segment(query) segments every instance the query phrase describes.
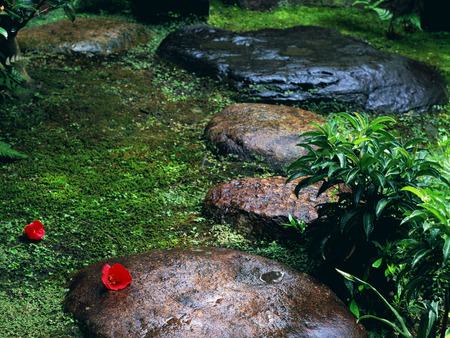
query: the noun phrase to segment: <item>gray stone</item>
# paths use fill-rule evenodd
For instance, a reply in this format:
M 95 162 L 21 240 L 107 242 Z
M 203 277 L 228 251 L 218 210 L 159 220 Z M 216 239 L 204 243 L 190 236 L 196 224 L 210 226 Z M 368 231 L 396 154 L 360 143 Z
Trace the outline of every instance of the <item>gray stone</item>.
M 67 54 L 85 54 L 106 55 L 126 50 L 141 43 L 147 43 L 152 38 L 153 33 L 143 25 L 118 20 L 99 18 L 78 18 L 73 23 L 68 20 L 64 20 L 54 23 L 39 26 L 19 31 L 18 36 L 20 46 L 23 51 L 30 50 L 36 50 Z
M 448 103 L 448 95 L 445 81 L 436 70 L 425 64 L 396 54 L 379 51 L 357 38 L 343 35 L 332 29 L 310 26 L 299 26 L 286 29 L 268 29 L 238 33 L 204 25 L 196 25 L 182 28 L 168 35 L 159 46 L 158 54 L 192 71 L 211 76 L 230 83 L 247 94 L 264 102 L 288 103 L 311 102 L 337 102 L 351 109 L 375 112 L 403 113 L 410 111 L 420 112 L 428 110 L 434 105 L 444 105 Z
M 83 325 L 87 336 L 94 337 L 294 337 L 368 337 L 366 331 L 340 300 L 325 286 L 316 280 L 272 260 L 228 249 L 194 247 L 181 249 L 156 250 L 136 255 L 109 259 L 96 263 L 81 270 L 71 279 L 65 305 Z M 101 269 L 106 264 L 120 263 L 130 271 L 133 282 L 123 290 L 115 291 L 107 290 L 101 280 Z
M 317 219 L 318 215 L 317 210 L 319 204 L 331 201 L 331 197 L 327 192 L 317 196 L 321 184 L 319 183 L 306 187 L 300 191 L 298 198 L 294 195 L 294 188 L 299 181 L 295 181 L 285 184 L 287 177 L 277 177 L 235 179 L 221 183 L 210 190 L 205 199 L 204 206 L 205 213 L 214 217 L 215 221 L 228 223 L 240 231 L 246 233 L 249 237 L 259 239 L 263 238 L 274 239 L 288 239 L 298 235 L 293 227 L 288 227 L 284 224 L 289 223 L 288 214 L 297 220 L 310 223 Z
M 280 173 L 286 173 L 286 168 L 301 156 L 307 153 L 306 149 L 296 146 L 301 141 L 298 137 L 301 133 L 315 129 L 310 123 L 324 124 L 325 120 L 316 114 L 298 108 L 274 105 L 245 103 L 231 105 L 212 118 L 205 129 L 205 136 L 218 152 L 225 155 L 230 154 L 238 155 L 243 160 L 250 162 L 260 158 L 270 167 Z

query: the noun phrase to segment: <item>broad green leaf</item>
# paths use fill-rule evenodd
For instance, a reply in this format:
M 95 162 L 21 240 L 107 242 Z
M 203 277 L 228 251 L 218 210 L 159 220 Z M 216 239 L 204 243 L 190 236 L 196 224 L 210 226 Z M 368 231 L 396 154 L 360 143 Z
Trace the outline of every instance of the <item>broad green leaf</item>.
M 395 147 L 397 148 L 393 148 L 397 151 L 401 153 L 405 156 L 405 158 L 409 159 L 410 157 L 410 153 L 407 152 L 404 148 L 400 147 Z
M 337 156 L 338 157 L 341 168 L 344 168 L 346 163 L 345 156 L 345 154 L 343 153 L 338 153 Z
M 8 33 L 4 28 L 0 27 L 0 35 L 4 36 L 5 39 L 8 39 Z
M 411 263 L 411 266 L 414 267 L 421 259 L 425 257 L 431 253 L 431 250 L 429 249 L 420 249 L 422 250 L 417 250 L 419 251 L 415 254 Z
M 448 259 L 450 252 L 450 237 L 449 235 L 445 235 L 445 241 L 443 247 L 443 262 L 442 262 L 444 265 L 447 264 Z
M 390 200 L 388 198 L 384 198 L 380 200 L 379 200 L 376 206 L 375 213 L 376 217 L 379 218 L 386 206 L 389 204 Z
M 411 213 L 412 214 L 405 217 L 400 224 L 409 223 L 407 222 L 424 221 L 428 217 L 427 213 L 423 210 L 415 210 Z
M 384 176 L 378 171 L 372 171 L 370 174 L 370 176 L 376 185 L 382 187 L 380 188 L 384 189 L 386 182 L 386 180 Z
M 363 194 L 365 190 L 365 186 L 364 184 L 362 185 L 358 185 L 354 191 L 353 192 L 354 198 L 354 202 L 357 206 L 360 203 L 361 197 Z
M 354 314 L 357 319 L 359 319 L 360 315 L 359 310 L 359 308 L 355 300 L 353 299 L 352 299 L 349 306 L 350 311 Z
M 354 168 L 350 170 L 347 175 L 344 182 L 344 185 L 348 185 L 349 183 L 354 181 L 355 176 L 360 172 L 360 169 L 358 168 Z
M 320 135 L 321 134 L 317 132 L 319 131 L 309 131 L 305 132 L 299 135 L 298 138 L 303 138 L 312 137 Z
M 303 179 L 302 181 L 298 183 L 294 190 L 294 194 L 298 197 L 300 190 L 307 186 L 309 186 L 324 179 L 324 177 L 327 175 L 317 175 L 312 177 Z
M 380 163 L 379 159 L 375 158 L 375 157 L 368 153 L 365 153 L 361 159 L 360 164 L 362 170 L 367 170 L 367 168 L 375 163 Z
M 410 140 L 406 143 L 405 142 L 404 148 L 408 149 L 409 148 L 414 146 L 418 143 L 428 143 L 429 141 L 429 140 L 425 138 L 421 138 L 417 137 Z
M 300 171 L 292 175 L 287 179 L 285 183 L 289 183 L 294 180 L 302 177 L 311 175 L 311 172 L 304 171 Z
M 408 186 L 401 189 L 403 191 L 408 191 L 416 195 L 421 199 L 424 200 L 428 195 L 425 190 L 419 187 L 417 188 L 409 186 Z
M 368 137 L 362 137 L 364 138 L 359 138 L 354 140 L 353 143 L 356 145 L 358 145 L 362 143 L 362 142 L 369 141 L 372 139 Z
M 443 225 L 448 226 L 449 226 L 449 219 L 447 219 L 447 218 L 444 211 L 443 210 L 432 205 L 428 203 L 423 203 L 425 204 L 421 204 L 421 208 L 422 207 L 426 209 L 440 221 Z
M 375 261 L 372 265 L 372 267 L 377 268 L 379 268 L 381 265 L 383 260 L 384 259 L 380 258 L 379 259 Z
M 385 116 L 381 116 L 383 117 L 378 117 L 374 119 L 374 120 L 370 122 L 369 126 L 372 128 L 378 125 L 383 124 L 387 122 L 391 122 L 395 123 L 396 121 L 394 118 Z M 383 127 L 385 127 L 384 125 Z
M 358 123 L 356 119 L 354 117 L 347 113 L 339 113 L 336 115 L 343 117 L 350 122 L 355 129 L 358 129 Z
M 371 234 L 374 228 L 374 217 L 372 213 L 370 212 L 365 212 L 363 216 L 363 224 L 366 237 L 367 240 L 369 240 Z

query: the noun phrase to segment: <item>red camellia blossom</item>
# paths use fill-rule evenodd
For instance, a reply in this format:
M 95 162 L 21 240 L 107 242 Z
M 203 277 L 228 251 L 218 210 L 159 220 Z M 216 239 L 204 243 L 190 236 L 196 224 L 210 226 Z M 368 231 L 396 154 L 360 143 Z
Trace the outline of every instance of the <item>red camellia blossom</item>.
M 24 230 L 25 233 L 28 238 L 34 240 L 39 240 L 43 238 L 45 234 L 44 226 L 43 225 L 39 220 L 36 220 L 32 223 L 27 225 Z
M 102 270 L 102 281 L 108 289 L 115 290 L 123 289 L 132 282 L 132 278 L 129 271 L 125 267 L 120 264 L 115 264 L 111 267 L 110 265 L 106 264 Z

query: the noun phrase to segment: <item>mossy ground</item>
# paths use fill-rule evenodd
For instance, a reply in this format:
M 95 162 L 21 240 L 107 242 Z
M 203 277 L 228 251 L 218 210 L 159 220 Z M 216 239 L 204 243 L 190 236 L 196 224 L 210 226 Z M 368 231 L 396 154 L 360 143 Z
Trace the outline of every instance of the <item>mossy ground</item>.
M 38 91 L 2 103 L 0 117 L 1 135 L 18 150 L 28 155 L 26 159 L 0 162 L 0 306 L 3 312 L 0 321 L 0 336 L 29 337 L 60 337 L 81 335 L 70 314 L 63 312 L 64 283 L 71 274 L 85 266 L 104 258 L 135 253 L 152 249 L 196 245 L 214 245 L 237 248 L 277 259 L 305 271 L 309 263 L 300 246 L 293 247 L 283 243 L 251 242 L 225 225 L 218 225 L 202 215 L 202 201 L 208 190 L 218 182 L 237 177 L 271 175 L 271 171 L 258 163 L 244 163 L 216 156 L 210 152 L 203 137 L 204 127 L 211 117 L 229 104 L 239 101 L 239 96 L 224 85 L 186 72 L 157 58 L 154 52 L 159 43 L 174 26 L 149 27 L 157 33 L 152 41 L 127 52 L 106 57 L 68 57 L 28 52 L 27 71 L 38 84 Z M 233 7 L 223 7 L 212 1 L 210 24 L 236 30 L 311 24 L 337 28 L 346 33 L 363 37 L 381 49 L 400 53 L 428 63 L 441 70 L 446 79 L 450 80 L 448 33 L 407 33 L 395 41 L 382 37 L 383 24 L 374 17 L 355 9 L 332 9 L 290 8 L 267 13 L 250 12 Z M 440 110 L 439 114 L 412 115 L 399 117 L 401 130 L 413 135 L 433 137 L 447 133 L 449 124 L 448 107 Z M 22 229 L 35 219 L 41 220 L 46 230 L 45 239 L 37 243 L 29 243 L 18 239 Z

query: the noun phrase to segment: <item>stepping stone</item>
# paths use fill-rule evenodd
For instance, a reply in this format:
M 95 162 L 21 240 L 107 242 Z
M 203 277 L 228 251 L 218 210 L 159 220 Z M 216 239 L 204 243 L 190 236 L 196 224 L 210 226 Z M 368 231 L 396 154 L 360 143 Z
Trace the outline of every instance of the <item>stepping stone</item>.
M 296 146 L 301 140 L 297 137 L 304 132 L 317 129 L 309 124 L 313 123 L 322 124 L 326 121 L 316 114 L 297 108 L 277 105 L 245 103 L 231 105 L 212 118 L 205 129 L 205 135 L 215 150 L 224 155 L 231 154 L 238 155 L 240 159 L 251 162 L 260 159 L 275 171 L 281 174 L 286 173 L 286 168 L 301 156 L 307 153 L 306 149 Z
M 106 55 L 129 49 L 140 44 L 149 42 L 153 35 L 151 31 L 142 25 L 124 21 L 100 18 L 77 18 L 73 23 L 68 20 L 63 20 L 55 23 L 47 24 L 19 31 L 18 36 L 19 43 L 22 51 L 31 50 L 36 50 L 49 52 L 67 54 Z
M 204 25 L 183 27 L 167 36 L 158 48 L 159 55 L 190 70 L 215 78 L 233 85 L 244 94 L 267 103 L 297 104 L 303 102 L 329 105 L 330 109 L 342 109 L 342 105 L 349 109 L 369 112 L 390 113 L 422 112 L 429 110 L 435 105 L 446 105 L 448 101 L 448 94 L 445 81 L 438 71 L 425 64 L 396 54 L 379 51 L 360 39 L 344 35 L 333 29 L 311 26 L 298 26 L 285 29 L 265 29 L 257 31 L 235 32 Z
M 318 215 L 317 210 L 317 205 L 331 200 L 330 194 L 324 193 L 317 197 L 317 193 L 320 187 L 320 183 L 301 189 L 298 199 L 293 192 L 298 180 L 285 184 L 287 177 L 277 177 L 235 179 L 221 183 L 210 190 L 205 199 L 204 205 L 205 213 L 214 217 L 216 221 L 229 223 L 236 229 L 254 238 L 284 239 L 298 235 L 292 227 L 288 227 L 282 224 L 289 223 L 288 213 L 295 219 L 303 221 L 308 224 L 317 219 Z
M 201 247 L 178 249 L 155 250 L 135 255 L 108 259 L 86 267 L 73 276 L 69 284 L 69 291 L 65 300 L 65 306 L 83 326 L 86 336 L 105 337 L 343 337 L 369 337 L 364 328 L 333 292 L 320 282 L 305 274 L 298 272 L 272 260 L 228 249 Z M 133 279 L 130 285 L 119 291 L 108 290 L 101 281 L 103 265 L 120 263 L 129 270 Z

